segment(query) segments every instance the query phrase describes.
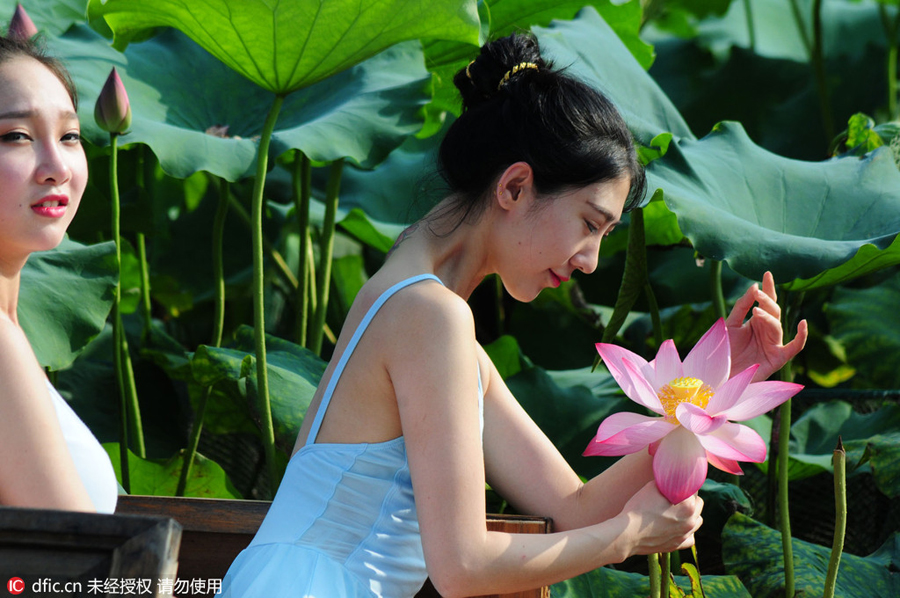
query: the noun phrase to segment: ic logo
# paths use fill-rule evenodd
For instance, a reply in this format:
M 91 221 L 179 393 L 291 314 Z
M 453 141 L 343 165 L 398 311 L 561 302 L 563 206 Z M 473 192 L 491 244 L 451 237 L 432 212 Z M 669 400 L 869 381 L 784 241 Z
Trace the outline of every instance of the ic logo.
M 24 590 L 25 584 L 22 578 L 14 577 L 10 578 L 7 584 L 7 588 L 10 593 L 16 595 L 21 594 Z

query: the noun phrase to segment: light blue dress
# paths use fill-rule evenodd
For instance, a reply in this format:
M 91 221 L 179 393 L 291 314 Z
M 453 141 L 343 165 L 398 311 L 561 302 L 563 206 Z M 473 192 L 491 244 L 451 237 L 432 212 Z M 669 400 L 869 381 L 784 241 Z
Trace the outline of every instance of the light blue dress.
M 383 293 L 362 320 L 335 368 L 324 393 L 306 443 L 292 458 L 268 514 L 250 545 L 238 555 L 223 581 L 222 596 L 234 598 L 265 598 L 291 596 L 306 598 L 366 597 L 393 598 L 412 597 L 420 590 L 427 575 L 403 436 L 385 442 L 366 444 L 316 444 L 315 440 L 338 380 L 365 330 L 380 308 L 393 294 L 409 285 L 425 280 L 441 281 L 431 274 L 424 274 L 401 281 Z M 478 399 L 483 428 L 483 392 L 479 373 Z

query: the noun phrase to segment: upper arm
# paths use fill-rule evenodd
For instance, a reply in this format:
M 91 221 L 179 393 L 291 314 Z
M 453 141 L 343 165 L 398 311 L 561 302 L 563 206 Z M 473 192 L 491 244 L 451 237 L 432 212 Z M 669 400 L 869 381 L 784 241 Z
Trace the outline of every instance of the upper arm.
M 15 459 L 0 459 L 0 504 L 21 506 L 91 511 L 96 510 L 80 479 L 68 449 L 42 372 L 25 337 L 17 327 L 7 320 L 0 322 L 0 411 L 0 455 L 16 455 Z
M 485 526 L 484 470 L 478 407 L 477 353 L 472 314 L 465 302 L 442 287 L 424 285 L 405 295 L 395 308 L 402 310 L 402 317 L 392 318 L 398 324 L 394 334 L 397 341 L 387 352 L 387 365 L 397 400 L 406 447 L 426 561 L 430 568 L 445 563 L 458 563 L 468 555 L 479 553 L 470 546 L 484 540 Z
M 487 372 L 485 399 L 485 462 L 487 479 L 493 488 L 520 512 L 554 518 L 554 529 L 567 529 L 574 526 L 568 520 L 582 485 L 581 481 L 553 444 L 521 406 L 508 388 L 488 356 L 482 351 L 482 370 Z

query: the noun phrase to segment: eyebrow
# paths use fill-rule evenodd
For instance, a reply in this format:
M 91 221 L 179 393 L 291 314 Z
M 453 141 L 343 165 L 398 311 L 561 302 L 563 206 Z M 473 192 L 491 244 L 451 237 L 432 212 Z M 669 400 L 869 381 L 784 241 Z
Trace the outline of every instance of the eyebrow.
M 38 114 L 34 111 L 28 110 L 22 110 L 20 111 L 13 111 L 4 113 L 0 113 L 0 120 L 5 120 L 29 118 L 35 117 Z M 77 114 L 73 111 L 61 111 L 61 117 L 65 119 L 78 120 Z
M 603 207 L 589 202 L 590 207 L 596 211 L 603 215 L 609 225 L 614 227 L 619 224 L 620 220 L 616 218 L 612 213 Z

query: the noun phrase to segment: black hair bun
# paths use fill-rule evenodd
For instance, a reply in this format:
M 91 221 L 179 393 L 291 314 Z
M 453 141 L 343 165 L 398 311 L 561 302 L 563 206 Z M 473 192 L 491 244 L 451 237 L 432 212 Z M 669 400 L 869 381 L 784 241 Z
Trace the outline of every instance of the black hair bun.
M 543 60 L 537 40 L 529 34 L 517 33 L 488 43 L 482 46 L 480 55 L 465 68 L 460 70 L 454 77 L 454 83 L 461 93 L 464 111 L 484 103 L 501 94 L 512 90 L 526 78 L 543 70 L 548 70 L 551 65 Z

